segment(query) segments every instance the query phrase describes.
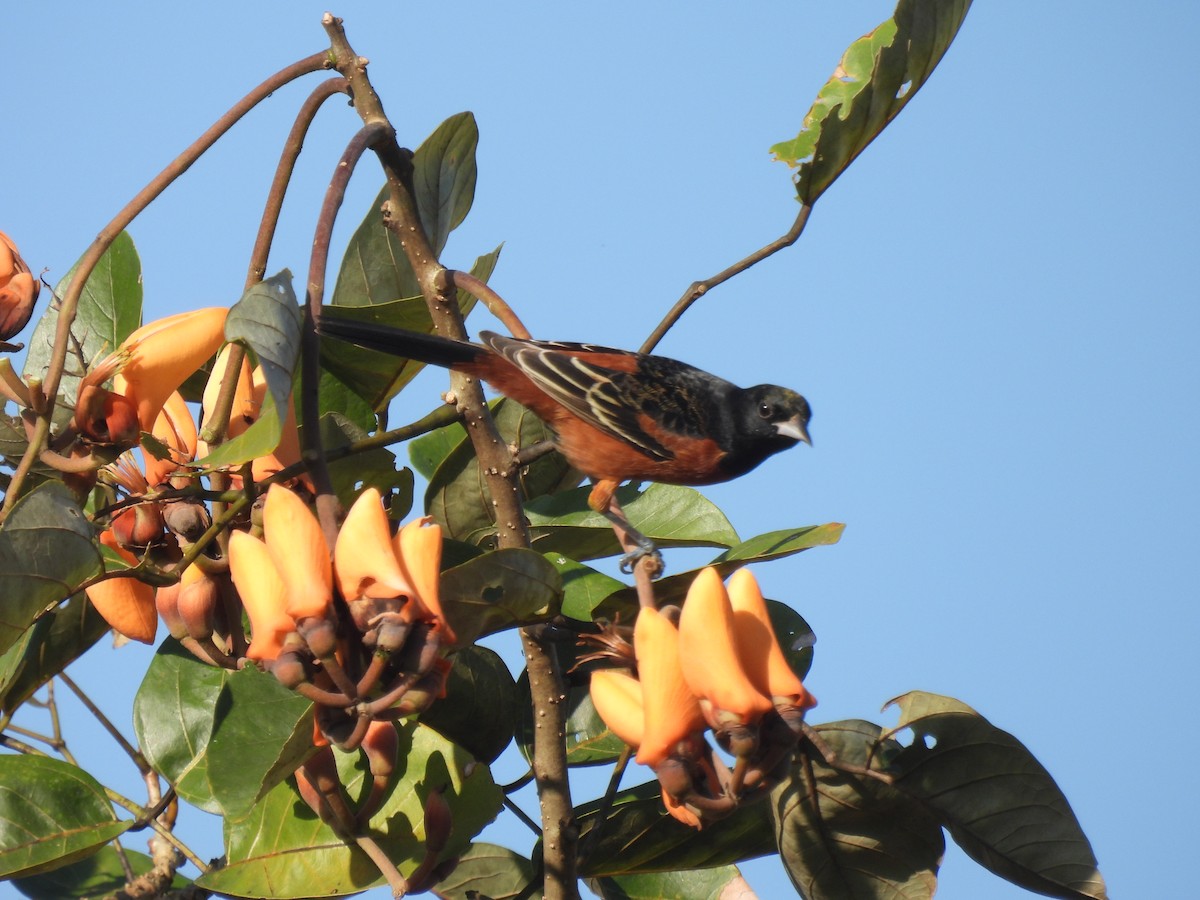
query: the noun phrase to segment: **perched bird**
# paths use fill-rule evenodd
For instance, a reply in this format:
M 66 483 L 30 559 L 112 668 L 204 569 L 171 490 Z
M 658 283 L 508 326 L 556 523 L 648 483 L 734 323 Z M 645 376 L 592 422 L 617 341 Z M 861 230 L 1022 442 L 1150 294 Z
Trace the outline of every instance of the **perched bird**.
M 630 527 L 613 502 L 617 485 L 630 479 L 700 486 L 730 480 L 748 472 L 770 456 L 800 442 L 811 443 L 807 429 L 812 411 L 802 395 L 774 384 L 743 388 L 677 360 L 586 344 L 516 339 L 482 331 L 478 344 L 341 318 L 321 317 L 319 332 L 370 349 L 452 369 L 481 379 L 535 413 L 554 431 L 556 447 L 571 465 L 595 481 L 588 504 L 626 530 L 643 551 L 652 552 L 654 545 Z

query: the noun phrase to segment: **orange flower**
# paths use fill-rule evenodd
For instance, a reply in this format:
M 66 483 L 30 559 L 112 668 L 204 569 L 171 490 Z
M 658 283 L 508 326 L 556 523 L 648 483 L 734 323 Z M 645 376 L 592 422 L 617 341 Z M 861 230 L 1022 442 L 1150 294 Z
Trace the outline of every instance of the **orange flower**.
M 275 483 L 269 488 L 263 511 L 264 536 L 269 554 L 285 584 L 287 592 L 286 606 L 288 615 L 297 621 L 304 618 L 326 616 L 332 600 L 332 568 L 329 551 L 320 525 L 314 514 L 295 493 Z
M 250 622 L 252 639 L 246 655 L 254 660 L 275 660 L 280 653 L 286 636 L 295 631 L 295 623 L 286 611 L 286 586 L 272 559 L 265 543 L 243 531 L 235 531 L 230 535 L 229 552 L 230 572 Z
M 361 598 L 382 599 L 402 597 L 411 599 L 418 593 L 405 576 L 398 561 L 380 491 L 373 487 L 367 487 L 359 496 L 347 514 L 336 541 L 334 553 L 334 569 L 339 590 L 348 603 Z
M 19 254 L 16 246 L 6 234 L 0 231 L 0 340 L 7 341 L 21 331 L 29 322 L 40 288 L 40 282 L 31 274 L 28 266 Z
M 226 438 L 234 438 L 241 434 L 258 419 L 260 408 L 254 399 L 251 367 L 248 355 L 243 352 L 240 370 L 225 434 Z M 219 396 L 228 367 L 229 357 L 233 350 L 233 344 L 228 344 L 220 350 L 206 384 L 202 399 L 204 415 L 201 432 L 209 429 L 213 412 Z
M 590 695 L 597 712 L 610 730 L 633 749 L 641 746 L 644 731 L 644 713 L 641 684 L 625 670 L 615 669 L 602 669 L 592 672 L 590 682 Z
M 756 688 L 747 676 L 740 661 L 734 634 L 734 616 L 727 593 L 715 568 L 707 567 L 695 578 L 688 592 L 679 623 L 679 646 L 683 675 L 692 691 L 700 700 L 705 717 L 716 730 L 723 730 L 735 725 L 757 723 L 762 716 L 774 708 L 770 700 Z
M 738 652 L 745 672 L 757 689 L 771 698 L 777 706 L 784 705 L 807 709 L 816 705 L 816 701 L 806 689 L 800 679 L 787 663 L 770 621 L 766 605 L 755 577 L 747 568 L 741 568 L 731 578 L 728 585 L 728 595 L 734 615 Z
M 634 645 L 644 706 L 644 735 L 637 757 L 637 762 L 654 767 L 673 754 L 678 744 L 689 736 L 705 729 L 705 720 L 698 701 L 685 680 L 680 661 L 680 642 L 678 629 L 656 609 L 647 607 L 640 610 L 634 627 Z
M 169 316 L 139 328 L 126 338 L 118 352 L 126 355 L 114 382 L 115 392 L 128 398 L 136 406 L 139 423 L 142 431 L 150 431 L 168 398 L 194 372 L 218 350 L 224 341 L 224 327 L 228 308 L 214 307 Z
M 394 539 L 396 554 L 406 578 L 413 585 L 428 616 L 438 622 L 446 644 L 454 644 L 457 638 L 445 617 L 440 602 L 439 586 L 442 551 L 442 529 L 428 516 L 412 520 L 400 529 Z
M 154 424 L 152 435 L 169 449 L 169 458 L 160 460 L 149 454 L 145 454 L 146 479 L 154 487 L 168 480 L 169 476 L 195 458 L 197 443 L 197 430 L 190 411 L 180 393 L 176 390 L 168 398 Z
M 148 644 L 153 643 L 158 623 L 154 588 L 131 577 L 120 577 L 98 582 L 86 588 L 87 597 L 104 618 L 115 630 L 129 638 Z M 113 550 L 130 566 L 136 566 L 138 561 L 133 554 L 119 546 L 110 529 L 99 535 L 100 542 Z

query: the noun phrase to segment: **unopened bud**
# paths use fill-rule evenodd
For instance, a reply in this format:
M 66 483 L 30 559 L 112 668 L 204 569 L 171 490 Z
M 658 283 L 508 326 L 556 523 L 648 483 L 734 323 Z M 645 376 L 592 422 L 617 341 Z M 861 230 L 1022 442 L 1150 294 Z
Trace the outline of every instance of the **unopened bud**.
M 15 245 L 4 233 L 0 232 L 0 340 L 7 341 L 21 331 L 29 322 L 40 288 L 40 282 L 31 274 L 28 266 L 19 254 Z

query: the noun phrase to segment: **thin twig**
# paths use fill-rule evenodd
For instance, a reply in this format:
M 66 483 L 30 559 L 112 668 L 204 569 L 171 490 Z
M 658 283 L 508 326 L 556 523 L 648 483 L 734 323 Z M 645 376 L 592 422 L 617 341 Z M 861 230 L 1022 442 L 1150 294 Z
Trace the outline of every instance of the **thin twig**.
M 536 835 L 540 838 L 543 832 L 536 822 L 507 795 L 502 798 L 503 805 L 512 813 Z
M 604 794 L 594 816 L 595 824 L 582 841 L 580 849 L 580 855 L 581 861 L 586 861 L 594 850 L 606 823 L 608 814 L 611 809 L 623 775 L 632 756 L 632 749 L 627 745 L 623 749 L 615 765 Z
M 785 234 L 736 263 L 707 279 L 692 283 L 639 349 L 643 353 L 650 353 L 690 306 L 708 291 L 780 250 L 795 243 L 804 229 L 812 207 L 806 204 L 801 208 L 793 224 Z
M 140 774 L 144 776 L 151 772 L 151 768 L 142 754 L 128 742 L 124 736 L 78 685 L 64 672 L 59 672 L 58 679 L 71 690 L 85 707 L 118 744 L 138 769 Z

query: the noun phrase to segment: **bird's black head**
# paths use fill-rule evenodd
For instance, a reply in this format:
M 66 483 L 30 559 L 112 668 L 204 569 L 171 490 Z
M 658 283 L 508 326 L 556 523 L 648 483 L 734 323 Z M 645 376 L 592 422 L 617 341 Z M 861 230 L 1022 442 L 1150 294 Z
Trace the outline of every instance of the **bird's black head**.
M 797 392 L 775 385 L 759 385 L 740 391 L 735 401 L 735 424 L 734 449 L 726 458 L 725 470 L 739 474 L 749 471 L 769 456 L 802 442 L 812 445 L 807 428 L 811 417 L 811 409 L 806 399 Z

